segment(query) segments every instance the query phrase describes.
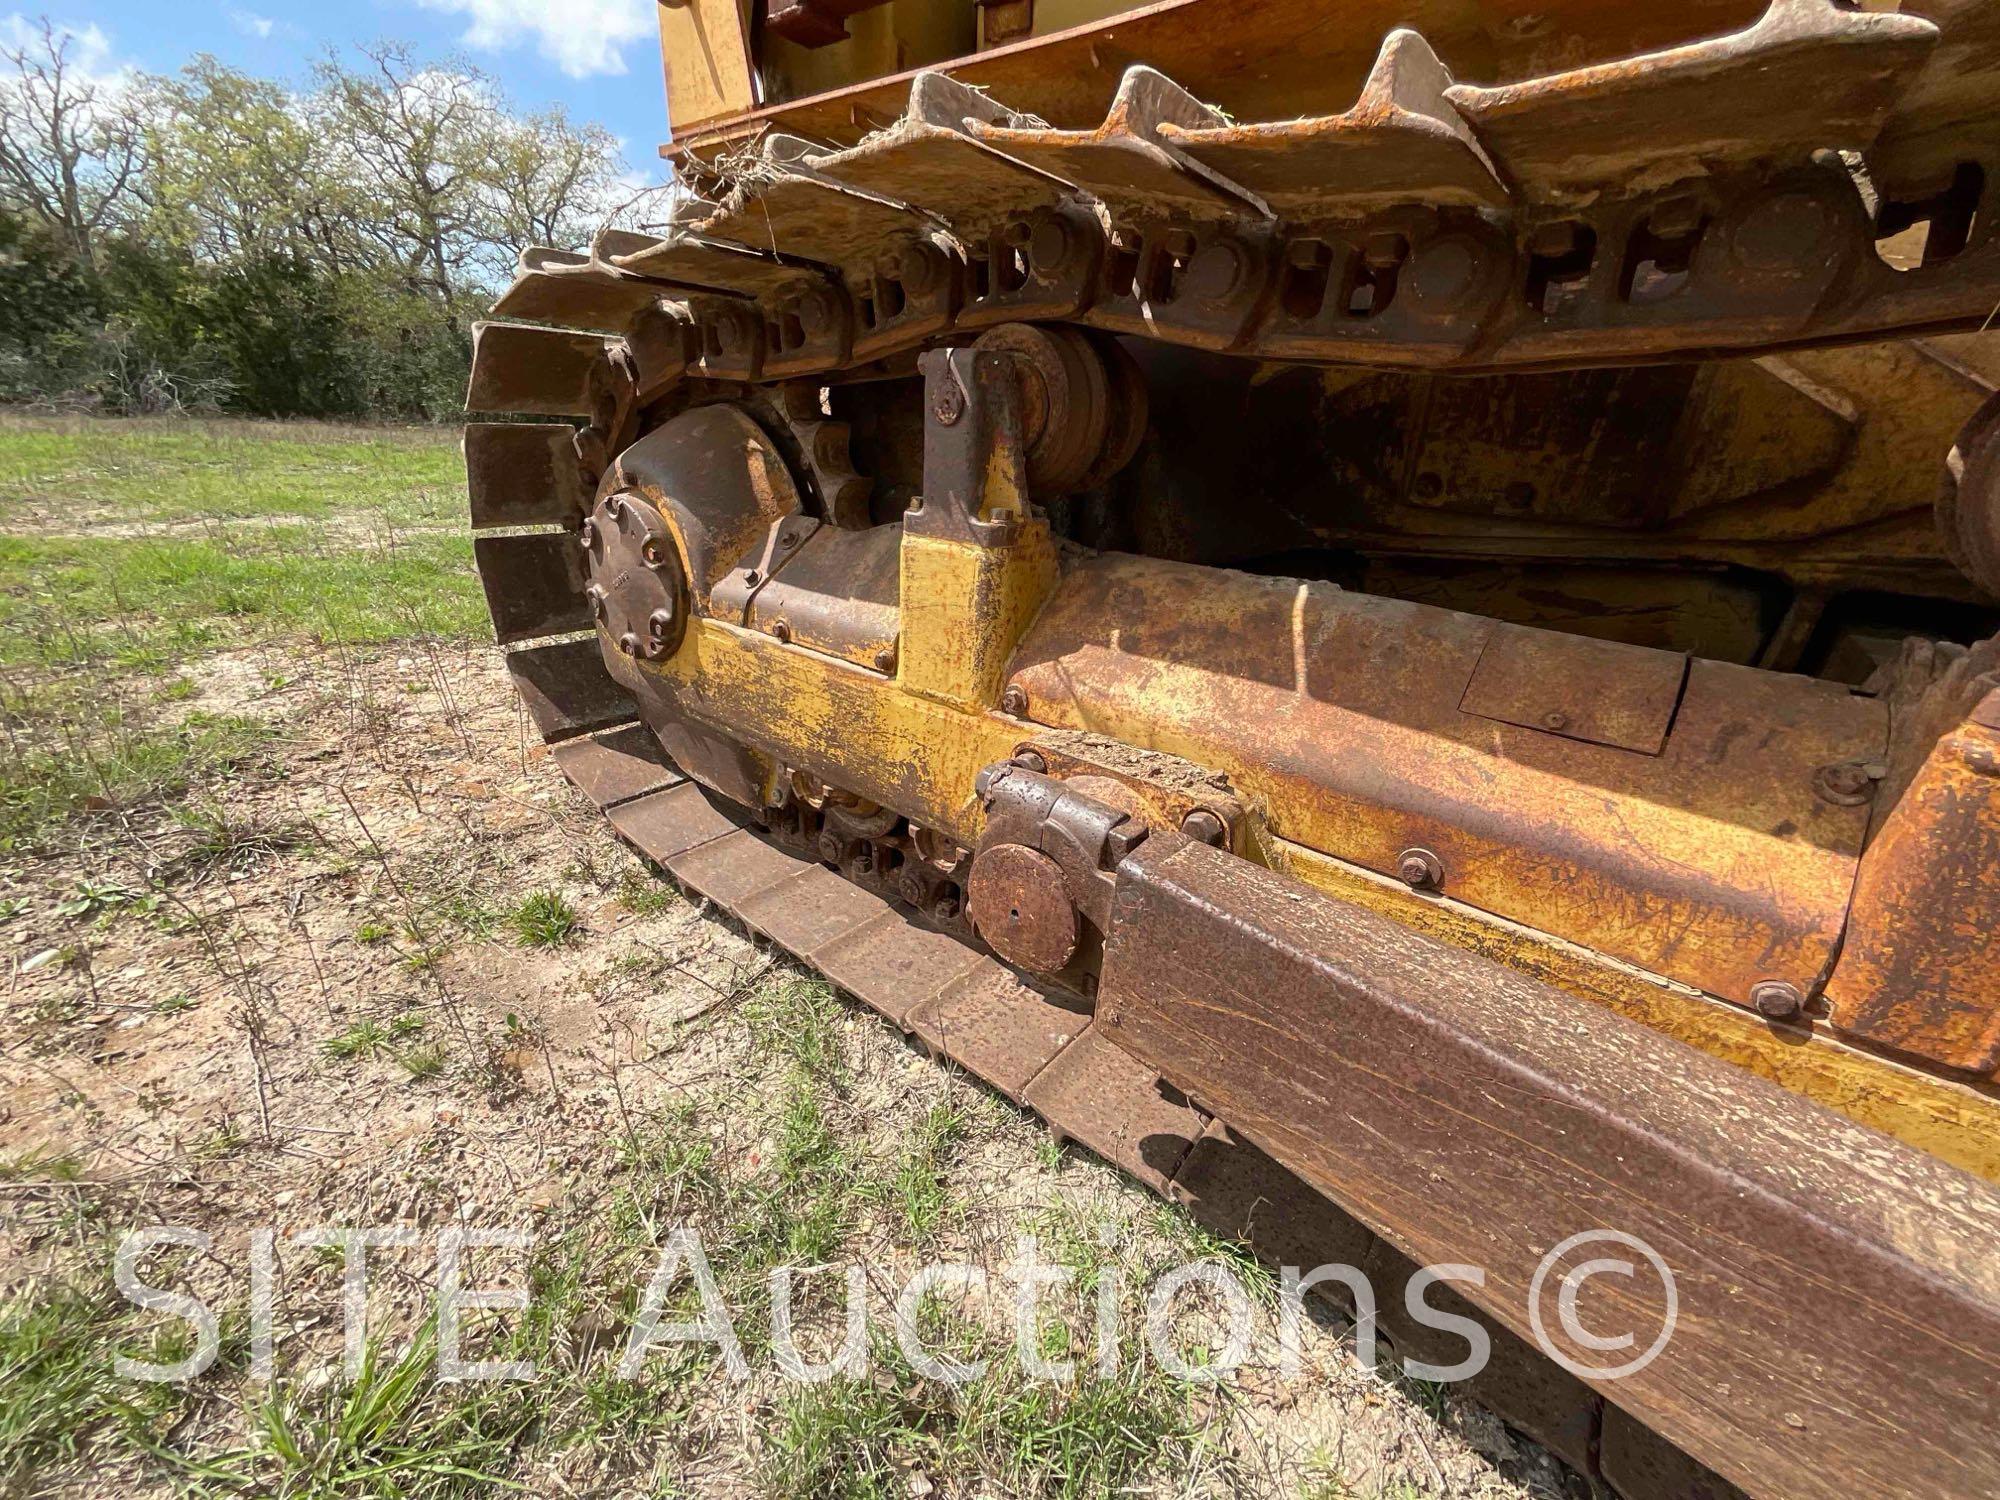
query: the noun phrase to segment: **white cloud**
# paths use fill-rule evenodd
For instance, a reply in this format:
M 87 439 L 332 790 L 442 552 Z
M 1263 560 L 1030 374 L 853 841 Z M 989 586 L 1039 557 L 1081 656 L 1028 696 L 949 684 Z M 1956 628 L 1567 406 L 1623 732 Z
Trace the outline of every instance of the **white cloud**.
M 95 106 L 100 109 L 109 108 L 138 78 L 137 72 L 129 62 L 114 61 L 112 41 L 96 23 L 80 26 L 63 20 L 50 23 L 58 44 L 64 46 L 67 75 L 77 85 L 96 93 Z M 24 50 L 33 58 L 43 53 L 42 19 L 12 12 L 0 20 L 0 50 Z
M 267 17 L 248 9 L 231 9 L 228 13 L 231 24 L 240 34 L 260 40 L 268 40 L 275 37 L 291 40 L 302 40 L 306 34 L 301 28 L 287 21 Z
M 69 40 L 69 64 L 85 76 L 107 80 L 120 70 L 107 69 L 111 48 L 109 37 L 94 23 L 80 27 L 68 22 L 55 22 L 53 28 L 57 37 Z M 0 33 L 6 47 L 35 50 L 40 46 L 41 23 L 20 13 L 12 13 L 0 24 Z
M 655 0 L 418 0 L 425 8 L 468 16 L 469 23 L 462 39 L 467 47 L 498 50 L 532 37 L 540 54 L 573 78 L 628 72 L 623 50 L 636 40 L 656 37 Z

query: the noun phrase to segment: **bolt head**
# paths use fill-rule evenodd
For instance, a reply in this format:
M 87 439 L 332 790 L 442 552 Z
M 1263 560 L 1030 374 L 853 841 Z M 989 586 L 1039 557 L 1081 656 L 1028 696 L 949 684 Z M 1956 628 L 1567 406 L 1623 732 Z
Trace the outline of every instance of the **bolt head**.
M 1015 716 L 1022 716 L 1028 711 L 1028 698 L 1025 690 L 1017 686 L 1009 686 L 1003 693 L 1000 706 L 1003 712 Z
M 1414 889 L 1435 889 L 1441 885 L 1444 871 L 1442 863 L 1434 853 L 1425 849 L 1413 848 L 1404 851 L 1398 858 L 1398 876 Z
M 771 636 L 781 643 L 789 642 L 791 638 L 791 629 L 786 619 L 780 618 L 772 622 L 770 629 Z
M 1198 842 L 1218 847 L 1225 846 L 1228 836 L 1227 826 L 1217 814 L 1207 809 L 1196 809 L 1188 814 L 1181 823 L 1181 833 Z
M 649 617 L 649 629 L 655 640 L 664 637 L 671 629 L 675 621 L 675 611 L 670 607 L 663 607 L 653 611 Z
M 903 875 L 898 884 L 898 892 L 902 899 L 913 906 L 922 906 L 925 894 L 924 881 L 913 872 Z
M 874 664 L 877 670 L 887 673 L 895 671 L 897 663 L 897 651 L 892 645 L 876 651 L 874 658 Z
M 931 905 L 930 912 L 933 919 L 941 924 L 949 924 L 957 919 L 960 908 L 959 898 L 955 894 L 948 892 L 938 896 Z
M 1798 988 L 1789 982 L 1777 980 L 1765 980 L 1754 985 L 1750 996 L 1752 1003 L 1759 1013 L 1772 1020 L 1788 1020 L 1796 1018 L 1803 1008 L 1804 1000 Z
M 620 636 L 618 643 L 619 651 L 635 658 L 641 654 L 641 643 L 637 635 L 631 632 L 626 632 Z
M 1823 800 L 1840 806 L 1856 806 L 1868 801 L 1874 793 L 1875 781 L 1868 764 L 1855 762 L 1843 762 L 1820 767 L 1814 777 L 1814 789 Z
M 829 831 L 821 833 L 817 842 L 817 848 L 822 859 L 830 863 L 839 863 L 842 852 L 842 842 L 838 835 Z
M 608 600 L 605 590 L 600 586 L 593 583 L 586 590 L 586 595 L 589 600 L 594 618 L 602 621 L 608 612 Z
M 592 551 L 596 546 L 599 539 L 597 529 L 594 521 L 587 517 L 582 523 L 578 532 L 578 538 L 581 548 L 586 552 Z
M 1551 732 L 1559 732 L 1567 728 L 1570 722 L 1567 714 L 1560 711 L 1551 711 L 1543 716 L 1543 726 Z
M 952 377 L 946 376 L 933 404 L 933 414 L 941 426 L 954 426 L 961 420 L 965 411 L 965 396 Z

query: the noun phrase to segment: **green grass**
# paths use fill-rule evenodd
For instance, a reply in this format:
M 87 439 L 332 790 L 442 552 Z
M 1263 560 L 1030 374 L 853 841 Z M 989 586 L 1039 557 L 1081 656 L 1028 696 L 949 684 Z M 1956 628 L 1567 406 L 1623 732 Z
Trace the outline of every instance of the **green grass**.
M 162 671 L 209 650 L 275 638 L 299 644 L 367 644 L 424 634 L 471 641 L 485 629 L 486 611 L 470 568 L 470 542 L 447 531 L 400 537 L 394 549 L 368 547 L 303 526 L 238 526 L 222 537 L 96 538 L 0 536 L 0 663 L 60 667 L 104 665 Z
M 461 525 L 463 481 L 453 432 L 228 421 L 42 419 L 0 416 L 0 744 L 0 853 L 38 845 L 78 811 L 167 803 L 237 773 L 264 749 L 270 732 L 252 717 L 201 710 L 199 678 L 180 669 L 212 651 L 271 642 L 294 648 L 365 646 L 419 635 L 473 641 L 485 634 L 485 611 Z
M 49 744 L 0 747 L 0 851 L 31 845 L 58 823 L 80 811 L 98 806 L 122 808 L 158 799 L 176 798 L 193 786 L 232 773 L 257 760 L 270 742 L 270 729 L 256 721 L 234 716 L 194 713 L 170 724 L 134 723 L 121 713 L 56 712 L 44 715 L 31 712 L 24 717 L 46 729 Z
M 462 470 L 452 429 L 352 427 L 343 424 L 9 417 L 0 428 L 0 494 L 18 510 L 59 511 L 74 500 L 114 510 L 123 520 L 153 522 L 292 516 L 308 518 L 378 516 L 401 525 L 457 524 L 462 515 Z
M 398 1063 L 412 1081 L 422 1081 L 437 1077 L 444 1071 L 447 1060 L 445 1049 L 441 1044 L 430 1043 L 419 1046 L 408 1048 L 396 1054 Z
M 341 1500 L 355 1496 L 394 1496 L 422 1500 L 490 1494 L 505 1483 L 516 1446 L 536 1413 L 532 1400 L 518 1389 L 502 1385 L 457 1386 L 436 1380 L 436 1325 L 427 1322 L 398 1357 L 389 1362 L 376 1342 L 367 1345 L 359 1378 L 350 1383 L 303 1387 L 282 1383 L 256 1407 L 254 1445 L 189 1466 L 193 1475 L 217 1490 L 284 1496 L 291 1500 Z
M 329 1059 L 345 1061 L 372 1057 L 389 1050 L 390 1029 L 373 1020 L 366 1020 L 354 1023 L 341 1033 L 322 1042 L 321 1051 Z
M 956 1391 L 918 1378 L 891 1342 L 877 1341 L 873 1376 L 794 1388 L 780 1398 L 768 1429 L 758 1476 L 761 1492 L 778 1500 L 848 1497 L 857 1500 L 905 1496 L 912 1470 L 953 1476 L 959 1489 L 1037 1500 L 1107 1500 L 1130 1493 L 1148 1474 L 1183 1479 L 1203 1461 L 1208 1445 L 1180 1385 L 1127 1359 L 1121 1374 L 1105 1378 L 1082 1370 L 1068 1385 L 1023 1380 L 995 1341 L 983 1341 L 979 1351 L 993 1361 L 987 1373 Z
M 622 907 L 638 916 L 657 916 L 674 909 L 682 903 L 679 893 L 670 883 L 643 870 L 628 869 L 620 876 L 617 900 Z
M 135 1309 L 110 1289 L 108 1273 L 101 1291 L 87 1291 L 71 1283 L 29 1282 L 0 1304 L 0 1437 L 0 1493 L 14 1493 L 14 1485 L 47 1468 L 73 1461 L 86 1446 L 107 1435 L 125 1447 L 146 1447 L 155 1442 L 167 1418 L 180 1410 L 187 1398 L 178 1386 L 127 1381 L 114 1373 L 114 1353 L 166 1363 L 190 1353 L 187 1325 L 178 1322 L 146 1339 L 136 1334 Z
M 522 946 L 550 948 L 566 946 L 576 940 L 583 927 L 581 915 L 559 891 L 544 889 L 532 893 L 520 901 L 508 915 L 508 922 Z
M 950 1190 L 946 1171 L 960 1143 L 968 1136 L 971 1121 L 965 1109 L 955 1100 L 933 1104 L 909 1136 L 884 1193 L 894 1207 L 903 1233 L 921 1243 L 961 1214 L 963 1205 Z

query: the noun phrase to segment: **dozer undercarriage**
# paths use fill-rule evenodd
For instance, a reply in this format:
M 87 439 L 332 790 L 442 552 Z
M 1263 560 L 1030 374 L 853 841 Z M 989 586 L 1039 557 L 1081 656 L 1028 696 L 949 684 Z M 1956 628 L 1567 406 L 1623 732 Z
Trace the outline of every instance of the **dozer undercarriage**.
M 2000 4 L 1947 0 L 1865 11 L 1831 0 L 1636 8 L 1425 1 L 1336 12 L 1294 0 L 1176 0 L 1109 17 L 1110 6 L 765 4 L 686 0 L 662 9 L 681 174 L 701 190 L 659 235 L 606 231 L 587 255 L 535 249 L 477 337 L 468 409 L 466 445 L 476 557 L 511 673 L 559 764 L 636 848 L 920 1039 L 1095 1151 L 1282 1261 L 1357 1264 L 1395 1282 L 1423 1262 L 1476 1263 L 1495 1355 L 1471 1394 L 1626 1500 L 1697 1495 L 1977 1495 L 1999 1491 L 2000 973 L 1982 947 L 2000 909 L 2000 351 L 1979 332 L 2000 304 Z M 1640 1238 L 1672 1268 L 1672 1284 L 1594 1286 L 1611 1327 L 1675 1306 L 1670 1345 L 1623 1376 L 1532 1311 L 1542 1258 L 1576 1234 L 1608 1229 Z M 1427 1358 L 1397 1285 L 1378 1308 L 1384 1333 Z

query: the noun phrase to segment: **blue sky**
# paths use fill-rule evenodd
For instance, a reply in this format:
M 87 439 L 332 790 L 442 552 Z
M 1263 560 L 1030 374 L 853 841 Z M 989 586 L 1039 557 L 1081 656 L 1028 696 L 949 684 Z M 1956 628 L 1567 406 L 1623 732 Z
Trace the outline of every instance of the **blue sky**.
M 498 79 L 518 106 L 537 107 L 560 101 L 579 119 L 599 121 L 620 138 L 632 174 L 649 184 L 665 177 L 655 149 L 666 136 L 666 113 L 655 26 L 655 0 L 346 0 L 318 4 L 289 0 L 45 0 L 25 6 L 0 5 L 0 32 L 45 13 L 61 27 L 102 34 L 102 59 L 92 59 L 92 71 L 130 67 L 168 73 L 201 51 L 257 75 L 301 81 L 311 62 L 328 48 L 386 38 L 408 41 L 430 56 L 458 52 Z

